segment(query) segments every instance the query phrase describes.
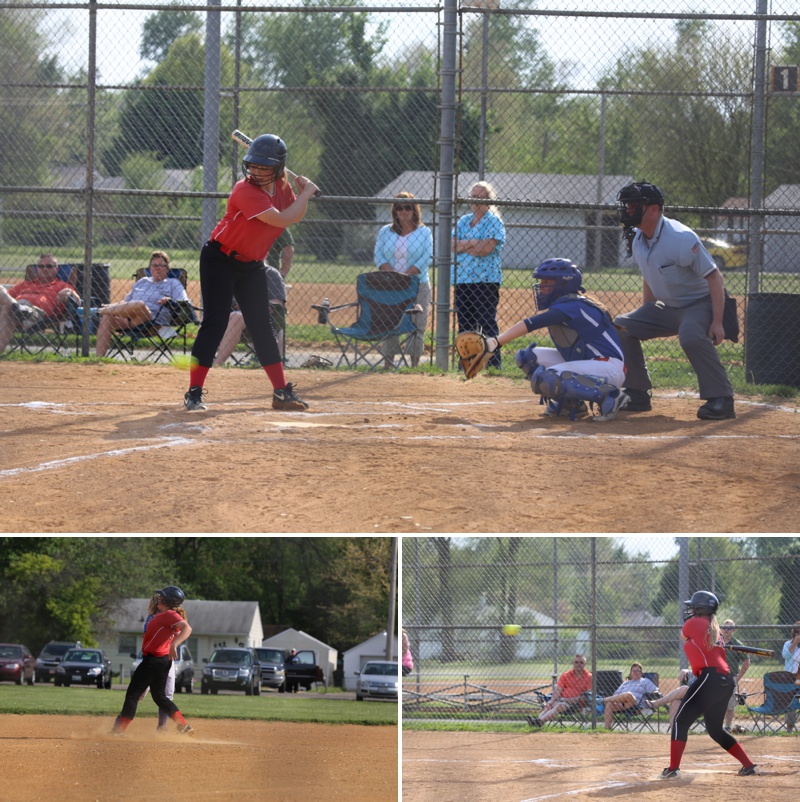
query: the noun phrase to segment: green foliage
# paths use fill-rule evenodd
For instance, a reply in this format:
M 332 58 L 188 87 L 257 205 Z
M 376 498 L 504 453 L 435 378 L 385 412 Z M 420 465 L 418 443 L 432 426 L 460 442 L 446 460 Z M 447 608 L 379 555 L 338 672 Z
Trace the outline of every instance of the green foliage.
M 186 34 L 195 33 L 199 34 L 203 27 L 203 19 L 198 12 L 187 11 L 176 8 L 175 10 L 162 10 L 149 15 L 143 24 L 140 51 L 141 58 L 159 62 L 163 61 L 175 41 Z

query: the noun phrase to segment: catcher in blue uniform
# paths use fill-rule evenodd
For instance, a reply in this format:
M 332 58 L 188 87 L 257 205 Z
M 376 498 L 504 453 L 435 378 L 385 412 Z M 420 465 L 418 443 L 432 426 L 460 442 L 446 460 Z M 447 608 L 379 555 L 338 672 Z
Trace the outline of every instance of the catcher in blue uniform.
M 628 397 L 621 389 L 626 375 L 621 344 L 608 311 L 597 301 L 583 292 L 581 270 L 568 259 L 554 258 L 543 261 L 533 272 L 534 286 L 537 314 L 520 321 L 496 337 L 487 337 L 475 332 L 464 332 L 456 337 L 456 346 L 467 378 L 471 378 L 481 370 L 498 347 L 546 326 L 556 348 L 539 347 L 534 343 L 516 353 L 516 363 L 530 380 L 533 392 L 541 396 L 546 416 L 559 416 L 563 410 L 574 420 L 576 416 L 589 414 L 587 404 L 599 411 L 591 420 L 598 421 L 612 420 L 628 402 Z

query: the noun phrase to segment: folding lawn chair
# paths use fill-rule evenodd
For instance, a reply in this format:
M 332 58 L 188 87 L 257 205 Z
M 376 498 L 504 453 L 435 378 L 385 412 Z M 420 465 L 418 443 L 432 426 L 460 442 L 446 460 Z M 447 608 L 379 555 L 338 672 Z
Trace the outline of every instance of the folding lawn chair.
M 171 300 L 166 305 L 171 314 L 170 325 L 157 324 L 151 321 L 129 328 L 112 331 L 110 346 L 106 356 L 111 357 L 119 355 L 123 360 L 148 361 L 158 362 L 163 356 L 168 361 L 173 357 L 173 347 L 185 355 L 188 351 L 187 330 L 189 325 L 198 323 L 197 309 L 188 301 L 177 301 Z M 183 269 L 171 268 L 166 276 L 179 279 L 185 289 L 187 285 L 187 272 Z M 150 268 L 140 268 L 133 276 L 134 282 L 150 274 Z M 136 357 L 136 351 L 144 352 Z
M 74 306 L 68 304 L 59 314 L 45 318 L 27 328 L 16 330 L 4 353 L 18 353 L 35 355 L 47 352 L 63 356 L 71 353 L 74 337 L 71 341 L 75 325 Z M 68 283 L 75 289 L 77 271 L 73 265 L 63 264 L 58 267 L 57 278 Z M 35 264 L 26 265 L 25 280 L 35 280 L 37 273 Z
M 337 306 L 311 305 L 329 325 L 341 353 L 336 368 L 345 363 L 348 368 L 355 368 L 362 364 L 373 370 L 384 363 L 380 351 L 381 342 L 388 337 L 397 335 L 400 339 L 400 358 L 395 369 L 410 364 L 407 358 L 417 334 L 415 318 L 419 311 L 414 307 L 419 287 L 419 277 L 390 271 L 377 271 L 358 275 L 356 285 L 357 301 Z M 350 326 L 342 327 L 335 325 L 330 318 L 331 314 L 350 307 L 357 307 L 357 320 Z M 371 362 L 368 357 L 376 355 L 379 361 Z
M 763 697 L 763 701 L 760 705 L 754 706 L 746 705 L 749 714 L 753 721 L 755 731 L 763 733 L 776 732 L 788 729 L 786 725 L 786 718 L 788 713 L 791 721 L 795 720 L 800 709 L 800 701 L 798 697 L 800 690 L 794 683 L 795 675 L 790 672 L 782 671 L 765 673 L 763 680 L 764 694 L 753 694 L 753 696 Z

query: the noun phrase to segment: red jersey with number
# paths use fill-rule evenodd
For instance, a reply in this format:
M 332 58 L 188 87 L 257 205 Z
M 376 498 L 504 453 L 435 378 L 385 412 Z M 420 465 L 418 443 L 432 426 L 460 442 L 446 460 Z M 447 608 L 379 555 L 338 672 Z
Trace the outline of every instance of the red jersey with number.
M 575 698 L 586 692 L 592 691 L 592 673 L 584 670 L 580 677 L 576 676 L 574 670 L 569 670 L 561 675 L 558 680 L 557 684 L 562 690 L 561 698 Z
M 154 615 L 147 625 L 143 638 L 142 653 L 160 657 L 169 655 L 169 647 L 176 634 L 173 626 L 184 619 L 174 610 L 170 610 Z
M 700 617 L 693 617 L 685 622 L 682 629 L 682 635 L 687 639 L 683 645 L 683 649 L 689 661 L 693 674 L 698 675 L 703 668 L 712 667 L 723 673 L 729 673 L 729 669 L 725 654 L 724 647 L 718 645 L 708 648 L 707 635 L 709 627 L 709 619 Z
M 280 181 L 272 195 L 248 180 L 244 179 L 236 183 L 228 199 L 226 213 L 211 233 L 211 239 L 220 242 L 226 249 L 235 251 L 238 255 L 250 261 L 264 261 L 272 245 L 284 229 L 280 227 L 274 226 L 257 219 L 259 215 L 272 208 L 282 211 L 289 207 L 296 198 L 294 191 L 286 180 Z

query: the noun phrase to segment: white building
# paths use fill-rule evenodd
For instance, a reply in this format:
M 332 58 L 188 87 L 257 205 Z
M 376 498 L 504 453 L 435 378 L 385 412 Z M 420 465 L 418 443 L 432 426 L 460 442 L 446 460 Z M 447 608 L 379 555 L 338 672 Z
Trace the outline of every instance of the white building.
M 764 254 L 764 272 L 800 272 L 800 184 L 788 184 L 780 186 L 763 200 L 765 209 L 798 209 L 797 216 L 765 215 Z
M 356 672 L 360 670 L 368 660 L 385 660 L 386 652 L 386 643 L 387 633 L 384 631 L 373 636 L 343 653 L 344 686 L 346 690 L 355 691 L 357 679 Z M 393 638 L 393 659 L 398 660 L 398 639 L 396 634 Z
M 183 605 L 192 628 L 192 634 L 187 642 L 196 666 L 201 666 L 203 658 L 208 658 L 216 646 L 260 646 L 263 639 L 263 630 L 258 601 L 223 601 L 187 600 Z M 113 669 L 117 672 L 121 664 L 126 675 L 130 674 L 132 660 L 130 653 L 140 654 L 143 630 L 150 599 L 128 599 L 123 601 L 114 618 L 114 634 L 100 641 L 99 645 L 111 660 Z
M 333 685 L 333 673 L 337 668 L 338 651 L 314 637 L 304 632 L 289 628 L 261 642 L 261 646 L 281 648 L 287 650 L 294 648 L 298 650 L 312 650 L 317 652 L 321 667 L 325 673 L 327 683 L 329 687 Z

